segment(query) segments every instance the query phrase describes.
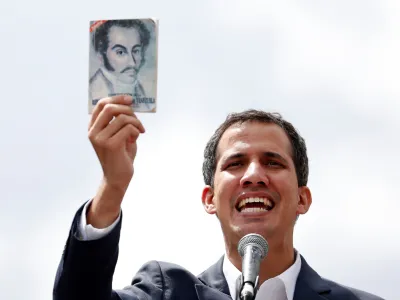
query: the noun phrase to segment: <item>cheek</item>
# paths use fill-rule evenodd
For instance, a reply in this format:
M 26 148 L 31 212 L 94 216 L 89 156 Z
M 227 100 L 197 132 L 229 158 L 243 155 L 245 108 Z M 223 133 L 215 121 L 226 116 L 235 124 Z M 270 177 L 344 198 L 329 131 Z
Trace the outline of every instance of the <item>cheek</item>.
M 142 59 L 142 55 L 140 54 L 133 54 L 133 56 L 135 60 L 138 64 L 141 63 Z
M 112 67 L 118 71 L 119 70 L 123 67 L 125 59 L 123 57 L 119 56 L 115 53 L 111 51 L 107 53 L 108 58 L 110 63 Z
M 283 176 L 281 177 L 277 177 L 270 181 L 271 185 L 272 190 L 273 189 L 280 195 L 283 206 L 288 207 L 292 206 L 296 206 L 298 201 L 298 191 L 297 180 L 292 178 L 288 178 L 288 176 Z
M 233 205 L 235 193 L 238 189 L 240 180 L 233 176 L 227 174 L 227 175 L 215 178 L 216 195 L 218 200 L 217 206 L 219 211 L 220 210 L 226 211 L 231 209 Z

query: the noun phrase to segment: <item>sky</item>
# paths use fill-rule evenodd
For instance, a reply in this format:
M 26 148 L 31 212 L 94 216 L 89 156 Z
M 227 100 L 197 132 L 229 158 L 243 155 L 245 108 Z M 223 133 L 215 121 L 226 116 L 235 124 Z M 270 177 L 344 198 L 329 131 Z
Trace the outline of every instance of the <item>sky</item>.
M 0 288 L 4 299 L 51 299 L 55 274 L 75 212 L 85 201 L 94 196 L 102 176 L 100 165 L 87 137 L 87 127 L 90 117 L 87 110 L 89 43 L 89 21 L 98 19 L 155 17 L 159 19 L 158 107 L 156 114 L 138 114 L 147 131 L 139 140 L 134 177 L 123 202 L 124 220 L 121 234 L 119 258 L 112 287 L 119 289 L 127 286 L 140 266 L 152 259 L 174 262 L 197 274 L 209 267 L 224 253 L 221 229 L 216 218 L 205 213 L 201 203 L 202 179 L 201 167 L 204 147 L 213 132 L 229 113 L 251 108 L 279 112 L 297 128 L 306 140 L 310 162 L 309 186 L 314 197 L 310 212 L 300 218 L 295 229 L 295 246 L 320 276 L 393 300 L 400 299 L 400 224 L 397 219 L 400 208 L 398 181 L 400 177 L 398 154 L 400 150 L 399 132 L 400 96 L 400 5 L 397 0 L 277 1 L 245 0 L 161 1 L 56 1 L 6 1 L 0 5 L 1 41 L 0 56 L 2 91 L 0 129 L 0 182 L 2 194 L 0 205 Z

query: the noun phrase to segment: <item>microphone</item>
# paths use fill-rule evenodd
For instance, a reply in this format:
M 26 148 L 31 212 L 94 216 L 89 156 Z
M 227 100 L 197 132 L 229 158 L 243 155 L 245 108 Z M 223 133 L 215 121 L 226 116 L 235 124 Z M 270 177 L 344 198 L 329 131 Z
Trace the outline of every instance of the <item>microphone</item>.
M 254 300 L 256 293 L 258 284 L 259 276 L 260 262 L 264 259 L 268 252 L 269 247 L 267 242 L 261 235 L 257 234 L 248 234 L 241 238 L 238 244 L 238 251 L 242 259 L 242 274 L 241 287 L 239 292 L 240 294 L 240 299 L 245 300 Z

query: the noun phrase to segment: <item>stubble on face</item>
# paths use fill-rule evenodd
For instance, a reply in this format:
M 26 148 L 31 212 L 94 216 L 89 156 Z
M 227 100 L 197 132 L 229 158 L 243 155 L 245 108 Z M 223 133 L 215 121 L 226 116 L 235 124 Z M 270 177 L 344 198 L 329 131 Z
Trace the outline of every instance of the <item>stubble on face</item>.
M 236 246 L 239 239 L 247 233 L 258 233 L 264 236 L 271 243 L 291 243 L 293 235 L 293 227 L 296 216 L 298 197 L 298 189 L 297 178 L 292 156 L 292 146 L 284 130 L 275 124 L 255 122 L 246 122 L 240 125 L 234 125 L 226 130 L 219 143 L 217 150 L 218 155 L 214 183 L 214 200 L 221 225 L 227 243 Z M 264 213 L 246 214 L 239 212 L 236 207 L 239 197 L 246 195 L 253 197 L 266 197 L 274 203 L 274 207 L 269 211 Z

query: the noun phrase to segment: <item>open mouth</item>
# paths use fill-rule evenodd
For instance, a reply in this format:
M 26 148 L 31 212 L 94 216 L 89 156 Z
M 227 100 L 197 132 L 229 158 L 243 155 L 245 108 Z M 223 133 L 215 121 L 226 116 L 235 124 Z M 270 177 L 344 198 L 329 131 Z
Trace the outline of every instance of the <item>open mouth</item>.
M 240 213 L 247 212 L 260 212 L 269 211 L 273 209 L 275 205 L 276 204 L 272 201 L 266 198 L 250 197 L 251 198 L 246 198 L 241 200 L 236 206 L 236 208 Z

